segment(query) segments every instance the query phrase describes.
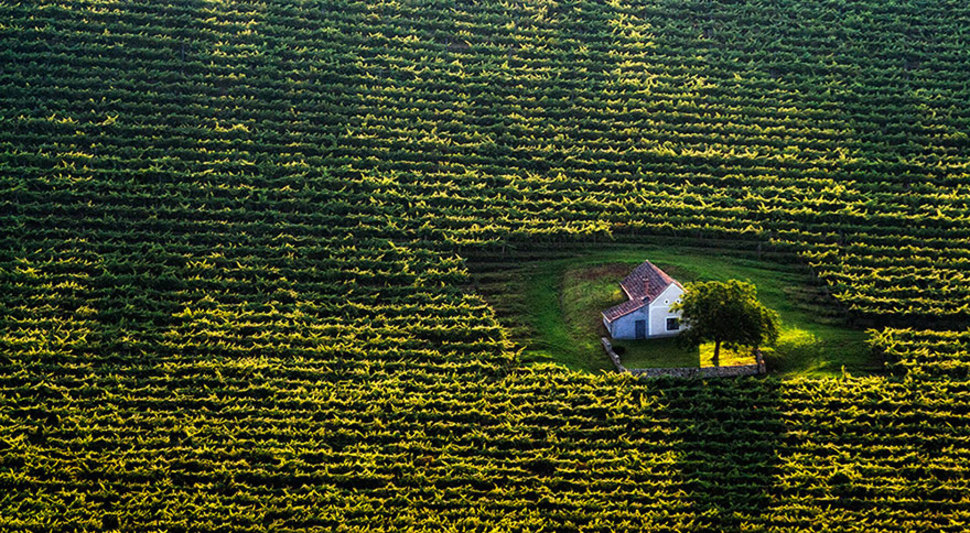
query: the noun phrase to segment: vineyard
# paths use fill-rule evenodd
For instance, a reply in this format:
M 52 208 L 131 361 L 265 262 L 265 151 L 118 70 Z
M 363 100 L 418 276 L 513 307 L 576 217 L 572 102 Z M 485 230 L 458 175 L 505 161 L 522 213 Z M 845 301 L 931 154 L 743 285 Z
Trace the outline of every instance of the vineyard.
M 182 1 L 42 0 L 0 3 L 0 483 L 0 530 L 339 531 L 480 531 L 527 530 L 966 531 L 970 525 L 970 44 L 970 7 L 958 1 L 624 1 Z M 821 379 L 654 380 L 533 363 L 474 283 L 484 265 L 505 266 L 613 246 L 661 246 L 666 242 L 763 258 L 803 271 L 863 329 L 886 372 Z

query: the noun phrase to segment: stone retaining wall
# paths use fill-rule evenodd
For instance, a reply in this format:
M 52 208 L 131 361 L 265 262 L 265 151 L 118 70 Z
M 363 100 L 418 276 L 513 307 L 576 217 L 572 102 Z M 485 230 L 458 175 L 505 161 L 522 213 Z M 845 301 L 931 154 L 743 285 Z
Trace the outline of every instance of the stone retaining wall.
M 618 372 L 626 372 L 627 370 L 621 363 L 619 357 L 612 348 L 611 342 L 605 337 L 601 337 L 601 341 L 608 356 L 611 360 L 616 368 Z
M 609 339 L 602 336 L 601 340 L 607 354 L 619 372 L 628 372 L 638 377 L 645 378 L 650 378 L 666 376 L 690 379 L 696 378 L 731 377 L 765 374 L 765 365 L 760 350 L 756 351 L 757 364 L 714 367 L 656 368 L 644 368 L 628 369 L 622 365 L 619 357 L 613 349 Z

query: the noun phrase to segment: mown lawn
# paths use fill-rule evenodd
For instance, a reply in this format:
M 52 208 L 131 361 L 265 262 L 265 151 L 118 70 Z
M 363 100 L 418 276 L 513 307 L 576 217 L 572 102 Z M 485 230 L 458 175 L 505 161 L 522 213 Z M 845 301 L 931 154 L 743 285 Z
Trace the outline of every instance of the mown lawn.
M 522 275 L 527 277 L 522 318 L 535 332 L 524 353 L 527 360 L 557 362 L 574 369 L 592 371 L 613 369 L 599 341 L 607 333 L 602 325 L 601 311 L 626 299 L 618 283 L 635 266 L 647 258 L 682 282 L 735 279 L 748 280 L 757 285 L 759 299 L 782 316 L 782 332 L 777 346 L 764 350 L 775 372 L 787 376 L 833 377 L 846 373 L 861 374 L 879 371 L 881 367 L 865 344 L 866 333 L 846 326 L 834 302 L 814 285 L 808 275 L 793 268 L 751 258 L 728 255 L 707 249 L 638 247 L 589 252 L 570 259 L 531 263 L 525 267 Z M 649 367 L 711 366 L 712 345 L 688 350 L 680 347 L 674 339 L 637 341 L 617 341 L 613 344 L 621 348 L 623 364 L 632 368 Z M 751 353 L 734 353 L 722 350 L 722 365 L 752 363 Z

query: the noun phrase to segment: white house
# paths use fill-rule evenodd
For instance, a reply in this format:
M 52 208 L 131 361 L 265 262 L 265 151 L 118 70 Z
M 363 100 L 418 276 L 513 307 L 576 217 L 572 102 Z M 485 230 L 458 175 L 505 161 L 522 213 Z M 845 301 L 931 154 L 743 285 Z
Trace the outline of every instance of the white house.
M 602 313 L 604 325 L 613 339 L 642 339 L 677 335 L 681 330 L 680 313 L 671 311 L 670 306 L 677 302 L 684 291 L 683 286 L 649 261 L 646 261 L 634 269 L 620 284 L 629 299 L 625 302 L 610 308 Z

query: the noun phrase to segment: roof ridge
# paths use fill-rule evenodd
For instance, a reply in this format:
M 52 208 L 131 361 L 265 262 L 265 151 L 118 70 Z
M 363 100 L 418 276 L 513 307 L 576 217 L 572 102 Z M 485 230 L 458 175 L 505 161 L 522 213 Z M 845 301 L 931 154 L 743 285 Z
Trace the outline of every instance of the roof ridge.
M 668 287 L 673 283 L 682 288 L 682 285 L 650 261 L 646 260 L 636 267 L 620 283 L 621 288 L 626 292 L 628 299 L 627 301 L 612 307 L 603 312 L 608 320 L 613 320 L 651 303 Z

